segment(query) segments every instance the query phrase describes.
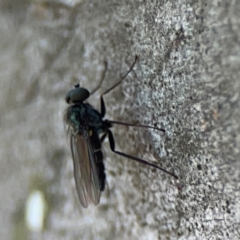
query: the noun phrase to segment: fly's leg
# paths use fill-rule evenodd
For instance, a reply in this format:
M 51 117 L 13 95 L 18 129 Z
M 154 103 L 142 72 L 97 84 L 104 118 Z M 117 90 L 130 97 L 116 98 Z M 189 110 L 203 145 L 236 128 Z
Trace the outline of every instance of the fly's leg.
M 103 143 L 103 142 L 106 138 L 108 133 L 107 132 L 103 134 L 100 139 L 100 142 Z
M 116 151 L 115 148 L 115 144 L 113 135 L 111 131 L 109 130 L 107 131 L 110 147 L 110 149 L 115 153 L 126 158 L 142 163 L 158 169 L 172 176 L 177 179 L 179 178 L 174 174 L 154 164 L 152 164 L 148 162 L 147 161 L 140 158 L 135 157 L 122 152 Z
M 107 122 L 111 124 L 115 124 L 127 126 L 137 127 L 144 128 L 148 128 L 157 130 L 161 131 L 165 133 L 165 130 L 164 129 L 151 126 L 138 124 L 129 123 L 116 121 L 110 120 L 104 120 Z
M 103 96 L 105 95 L 115 88 L 119 85 L 121 84 L 121 83 L 127 76 L 132 70 L 136 63 L 138 59 L 138 55 L 137 57 L 136 55 L 135 60 L 125 75 L 116 83 L 111 87 L 104 92 L 100 97 L 101 111 L 101 116 L 104 117 L 105 115 L 106 110 L 104 101 Z

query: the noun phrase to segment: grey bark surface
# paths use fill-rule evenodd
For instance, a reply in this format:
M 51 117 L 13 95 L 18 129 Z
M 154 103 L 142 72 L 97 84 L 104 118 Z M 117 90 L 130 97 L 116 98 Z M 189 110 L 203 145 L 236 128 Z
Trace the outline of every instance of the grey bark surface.
M 1 0 L 0 27 L 0 109 L 1 152 L 0 171 L 0 239 L 59 239 L 132 239 L 240 239 L 240 106 L 240 1 L 177 1 L 121 1 L 117 0 L 67 1 L 13 1 Z M 137 53 L 139 60 L 134 70 L 123 83 L 106 97 L 107 118 L 119 121 L 140 123 L 165 128 L 166 134 L 157 131 L 119 126 L 113 128 L 117 149 L 153 162 L 177 175 L 179 180 L 151 168 L 117 156 L 110 151 L 107 140 L 104 144 L 107 186 L 99 205 L 83 209 L 78 202 L 73 176 L 72 162 L 68 137 L 64 128 L 63 115 L 66 105 L 64 98 L 69 89 L 78 82 L 91 91 L 99 82 L 105 59 L 108 63 L 108 71 L 101 90 L 88 100 L 99 109 L 99 95 L 126 73 Z M 30 231 L 25 224 L 25 206 L 29 195 L 34 188 L 44 193 L 47 209 L 43 229 L 39 232 Z

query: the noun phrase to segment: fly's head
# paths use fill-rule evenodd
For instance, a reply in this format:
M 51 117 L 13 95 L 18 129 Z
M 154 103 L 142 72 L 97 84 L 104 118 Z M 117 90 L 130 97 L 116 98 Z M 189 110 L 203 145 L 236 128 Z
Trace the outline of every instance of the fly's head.
M 90 95 L 90 93 L 87 89 L 83 88 L 82 89 L 78 83 L 76 86 L 75 84 L 75 88 L 69 91 L 66 96 L 65 99 L 68 104 L 81 103 L 85 101 Z

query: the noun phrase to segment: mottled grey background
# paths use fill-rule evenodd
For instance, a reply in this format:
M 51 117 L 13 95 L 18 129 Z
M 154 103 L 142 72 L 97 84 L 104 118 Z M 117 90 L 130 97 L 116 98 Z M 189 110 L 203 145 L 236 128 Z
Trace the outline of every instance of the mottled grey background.
M 1 138 L 0 181 L 0 239 L 59 239 L 144 239 L 240 239 L 240 133 L 239 129 L 240 115 L 240 4 L 239 0 L 187 1 L 173 0 L 137 1 L 102 0 L 66 1 L 1 0 L 0 25 L 0 106 L 1 110 L 0 123 Z M 179 176 L 178 181 L 163 173 L 116 156 L 109 151 L 108 143 L 104 143 L 108 185 L 98 206 L 91 205 L 88 209 L 82 209 L 78 201 L 73 180 L 72 163 L 68 141 L 62 120 L 65 104 L 64 95 L 78 81 L 90 90 L 97 84 L 104 66 L 104 60 L 108 61 L 108 72 L 100 92 L 116 82 L 127 71 L 136 53 L 140 58 L 133 72 L 121 86 L 106 96 L 107 118 L 116 120 L 142 123 L 166 128 L 166 135 L 155 131 L 118 126 L 114 129 L 117 149 L 153 161 Z M 39 189 L 44 193 L 48 207 L 43 232 L 32 232 L 27 229 L 24 218 L 25 204 L 32 189 Z M 99 108 L 99 92 L 89 101 Z

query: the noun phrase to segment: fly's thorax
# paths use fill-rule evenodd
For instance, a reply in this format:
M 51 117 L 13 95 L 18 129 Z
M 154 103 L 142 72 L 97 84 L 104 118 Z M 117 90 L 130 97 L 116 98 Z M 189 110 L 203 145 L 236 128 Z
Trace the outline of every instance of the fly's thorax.
M 64 120 L 65 118 L 65 121 L 69 127 L 72 132 L 74 133 L 78 133 L 79 126 L 81 125 L 80 120 L 80 116 L 79 118 L 80 114 L 79 114 L 81 111 L 81 107 L 80 105 L 77 109 L 74 104 L 73 106 L 72 104 L 72 106 L 68 107 L 65 113 Z
M 86 103 L 77 103 L 67 108 L 65 115 L 65 120 L 68 125 L 69 125 L 70 129 L 77 133 L 81 132 L 82 130 L 89 129 L 95 130 L 100 132 L 103 127 L 103 121 L 100 113 L 91 106 L 90 104 Z

